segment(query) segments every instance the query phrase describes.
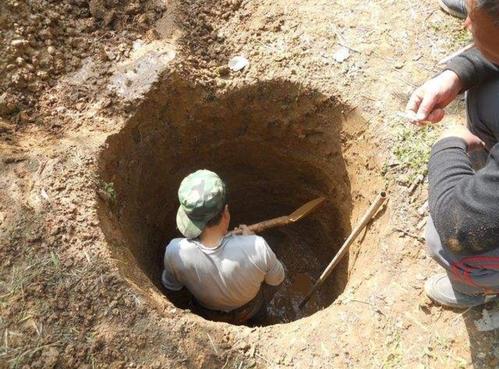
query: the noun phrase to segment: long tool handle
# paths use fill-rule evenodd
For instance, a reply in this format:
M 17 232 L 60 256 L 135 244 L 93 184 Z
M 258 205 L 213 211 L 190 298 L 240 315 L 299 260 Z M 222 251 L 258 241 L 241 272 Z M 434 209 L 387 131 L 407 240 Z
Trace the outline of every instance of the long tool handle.
M 381 192 L 367 211 L 361 220 L 344 243 L 341 248 L 330 263 L 323 272 L 312 288 L 306 296 L 302 301 L 299 306 L 300 309 L 304 307 L 312 295 L 322 284 L 329 276 L 333 270 L 336 266 L 341 260 L 347 252 L 349 248 L 363 229 L 368 223 L 372 218 L 376 212 L 386 199 L 386 192 Z
M 279 217 L 268 220 L 258 223 L 251 225 L 248 227 L 250 231 L 257 233 L 259 233 L 267 229 L 285 225 L 286 225 L 292 222 L 291 221 L 288 216 L 283 216 Z

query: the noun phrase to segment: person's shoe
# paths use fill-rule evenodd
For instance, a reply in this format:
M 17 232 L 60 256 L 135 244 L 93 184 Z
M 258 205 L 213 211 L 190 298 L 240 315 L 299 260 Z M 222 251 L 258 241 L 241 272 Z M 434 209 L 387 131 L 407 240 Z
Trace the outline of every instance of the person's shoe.
M 448 277 L 445 273 L 435 275 L 428 279 L 425 285 L 425 290 L 426 294 L 430 299 L 439 304 L 447 307 L 465 309 L 471 307 L 478 306 L 491 301 L 498 299 L 497 295 L 490 296 L 480 295 L 467 295 L 459 292 L 454 289 Z
M 457 18 L 464 19 L 467 17 L 467 10 L 465 4 L 465 0 L 439 0 L 439 4 L 442 10 L 452 16 Z

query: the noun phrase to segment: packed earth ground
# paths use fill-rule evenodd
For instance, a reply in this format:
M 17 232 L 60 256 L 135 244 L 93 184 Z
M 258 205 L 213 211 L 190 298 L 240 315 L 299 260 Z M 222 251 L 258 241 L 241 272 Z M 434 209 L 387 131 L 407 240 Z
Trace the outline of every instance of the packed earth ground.
M 465 122 L 462 98 L 451 106 L 444 124 L 420 129 L 410 125 L 398 116 L 413 89 L 442 69 L 436 62 L 471 41 L 460 22 L 439 11 L 436 1 L 354 0 L 217 0 L 213 1 L 163 0 L 7 0 L 0 3 L 0 359 L 1 368 L 499 368 L 499 331 L 478 331 L 476 323 L 485 314 L 482 308 L 456 312 L 433 305 L 425 296 L 421 286 L 439 267 L 425 254 L 423 233 L 427 211 L 426 163 L 431 144 L 444 125 Z M 148 148 L 167 142 L 191 145 L 198 124 L 210 131 L 210 143 L 261 137 L 270 156 L 273 145 L 289 170 L 299 157 L 307 162 L 293 184 L 293 206 L 300 205 L 299 179 L 312 182 L 314 191 L 328 194 L 337 227 L 335 249 L 380 190 L 387 190 L 390 200 L 351 249 L 343 268 L 341 292 L 331 305 L 297 321 L 260 327 L 243 327 L 207 321 L 172 304 L 163 294 L 147 269 L 147 248 L 136 247 L 149 235 L 162 244 L 170 234 L 163 230 L 148 232 L 155 220 L 169 214 L 168 207 L 176 206 L 175 189 L 153 180 L 163 163 L 177 176 L 185 165 L 194 165 L 179 144 L 179 156 L 165 148 L 157 155 L 130 156 L 132 143 Z M 226 64 L 235 55 L 246 56 L 250 65 L 235 73 Z M 234 159 L 231 173 L 248 173 Z M 165 202 L 165 209 L 146 199 Z M 150 182 L 136 180 L 141 172 Z M 498 311 L 498 306 L 488 305 L 486 311 Z

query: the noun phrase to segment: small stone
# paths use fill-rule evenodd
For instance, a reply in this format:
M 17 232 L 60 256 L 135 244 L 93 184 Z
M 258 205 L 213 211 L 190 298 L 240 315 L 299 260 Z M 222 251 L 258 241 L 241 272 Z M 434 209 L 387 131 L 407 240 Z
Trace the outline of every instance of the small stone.
M 239 71 L 243 69 L 249 65 L 249 63 L 248 59 L 243 56 L 239 55 L 234 57 L 230 59 L 228 63 L 228 67 L 233 71 Z
M 341 48 L 337 49 L 333 55 L 333 57 L 338 63 L 342 63 L 343 62 L 350 57 L 350 53 L 348 48 L 344 47 L 339 47 Z
M 225 76 L 229 75 L 230 71 L 230 68 L 227 66 L 219 66 L 216 71 L 219 76 Z
M 36 74 L 39 78 L 43 80 L 47 80 L 49 76 L 47 72 L 45 71 L 38 71 Z
M 19 113 L 18 117 L 20 122 L 23 123 L 27 123 L 31 121 L 32 120 L 28 113 L 24 111 L 23 111 Z
M 56 52 L 56 51 L 55 47 L 51 46 L 50 45 L 47 49 L 47 51 L 50 55 L 54 55 Z
M 22 39 L 17 39 L 19 40 L 15 40 L 11 41 L 11 46 L 15 47 L 16 48 L 21 48 L 25 47 L 30 43 L 26 40 Z
M 160 36 L 157 30 L 155 29 L 150 29 L 146 32 L 145 36 L 145 40 L 151 42 L 155 40 L 159 40 L 160 38 Z
M 15 111 L 17 107 L 15 103 L 12 98 L 10 98 L 8 94 L 6 92 L 1 95 L 0 96 L 0 115 L 6 115 L 11 113 Z
M 39 36 L 44 40 L 48 40 L 53 38 L 52 32 L 49 29 L 45 29 L 39 32 Z

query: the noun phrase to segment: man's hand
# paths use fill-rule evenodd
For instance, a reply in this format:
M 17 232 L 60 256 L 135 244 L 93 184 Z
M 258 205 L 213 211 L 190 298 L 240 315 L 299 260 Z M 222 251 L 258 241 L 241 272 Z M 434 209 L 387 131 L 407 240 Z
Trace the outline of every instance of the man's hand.
M 457 97 L 462 88 L 462 85 L 457 74 L 450 70 L 446 70 L 434 78 L 428 81 L 420 87 L 416 89 L 410 98 L 406 108 L 409 114 L 413 116 L 416 123 L 426 121 L 434 123 L 440 122 L 445 115 L 444 108 Z
M 478 137 L 469 131 L 466 127 L 462 126 L 452 126 L 445 130 L 443 134 L 442 134 L 437 142 L 443 139 L 450 137 L 455 137 L 463 139 L 466 143 L 467 147 L 467 151 L 469 152 L 481 149 L 486 147 L 485 143 Z
M 240 225 L 234 229 L 232 233 L 236 235 L 254 235 L 255 233 L 251 231 L 247 225 L 242 224 Z

